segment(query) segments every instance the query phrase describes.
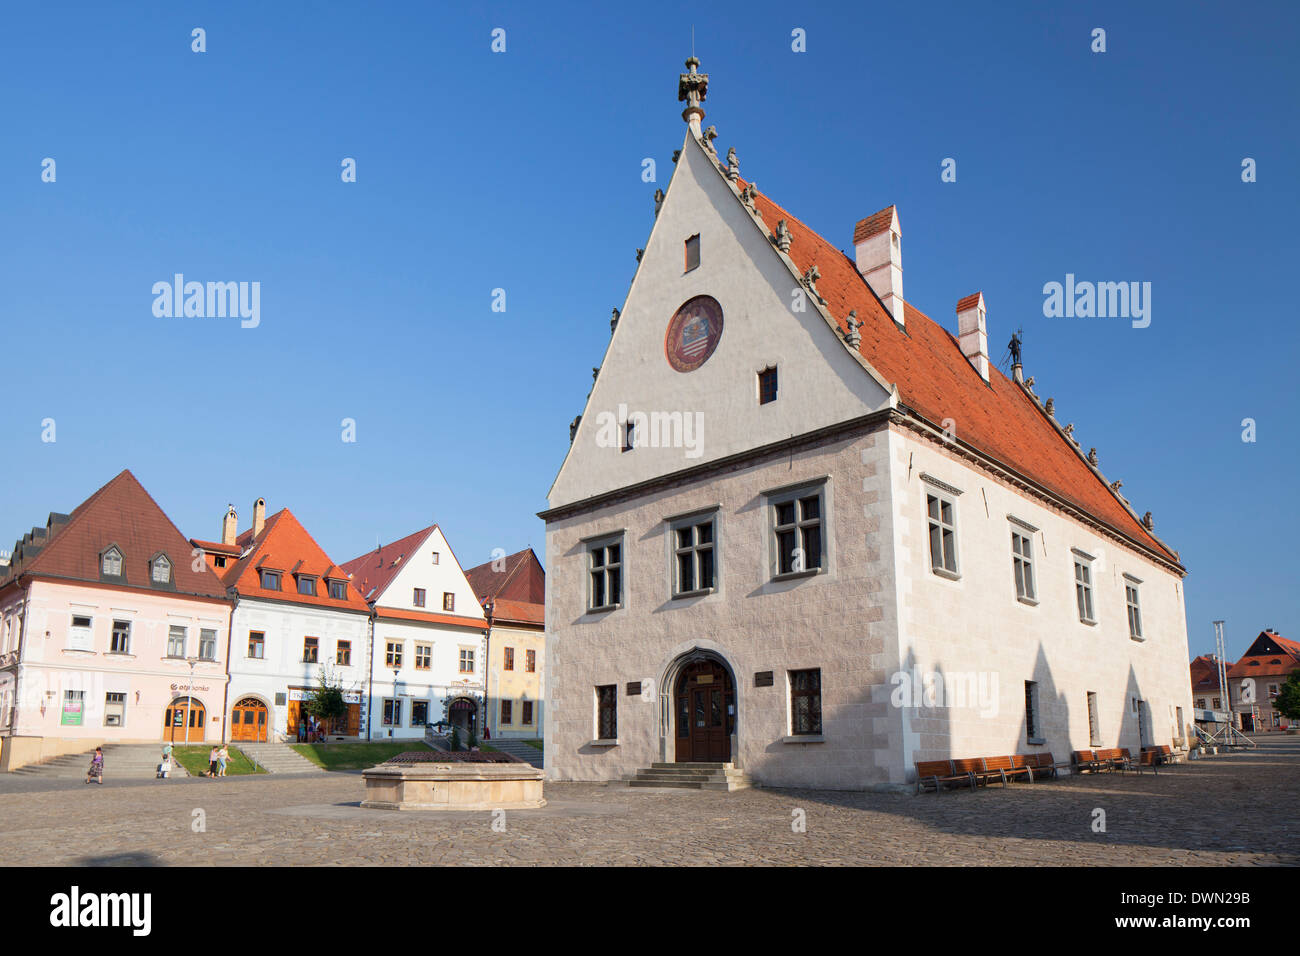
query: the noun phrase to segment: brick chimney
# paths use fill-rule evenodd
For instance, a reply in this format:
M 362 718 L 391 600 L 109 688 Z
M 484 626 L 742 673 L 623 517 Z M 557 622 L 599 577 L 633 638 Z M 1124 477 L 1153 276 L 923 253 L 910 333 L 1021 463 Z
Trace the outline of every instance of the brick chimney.
M 238 535 L 237 529 L 238 525 L 236 511 L 233 504 L 228 506 L 228 509 L 223 519 L 221 540 L 222 544 L 229 546 L 234 546 Z
M 963 354 L 977 371 L 985 382 L 989 382 L 989 363 L 986 322 L 986 308 L 981 291 L 961 298 L 956 307 L 958 326 L 958 343 Z
M 890 312 L 897 324 L 901 326 L 905 324 L 901 259 L 901 232 L 896 208 L 892 205 L 858 222 L 855 227 L 854 238 L 856 265 L 858 271 Z
M 265 521 L 265 500 L 259 497 L 255 502 L 253 508 L 253 518 L 252 535 L 255 540 L 260 535 L 264 527 Z

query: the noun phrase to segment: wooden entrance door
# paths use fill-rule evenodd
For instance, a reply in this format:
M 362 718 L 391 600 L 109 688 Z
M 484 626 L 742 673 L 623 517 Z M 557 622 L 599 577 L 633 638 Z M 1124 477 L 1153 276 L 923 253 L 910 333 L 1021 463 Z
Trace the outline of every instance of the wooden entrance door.
M 193 698 L 177 698 L 166 708 L 164 716 L 164 740 L 176 743 L 200 743 L 205 742 L 206 712 L 202 703 Z
M 687 666 L 679 678 L 675 690 L 675 758 L 677 762 L 726 762 L 731 760 L 731 736 L 735 728 L 735 709 L 734 690 L 727 670 L 717 661 L 698 661 Z
M 266 704 L 255 698 L 243 698 L 232 709 L 230 732 L 231 741 L 264 742 L 268 741 L 268 728 L 269 716 Z

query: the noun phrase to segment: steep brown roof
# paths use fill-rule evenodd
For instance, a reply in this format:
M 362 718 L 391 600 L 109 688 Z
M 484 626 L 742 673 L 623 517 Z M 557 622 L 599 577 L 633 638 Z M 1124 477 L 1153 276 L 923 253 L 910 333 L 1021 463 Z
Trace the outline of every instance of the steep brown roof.
M 406 560 L 432 532 L 438 526 L 434 524 L 344 563 L 341 568 L 349 575 L 361 596 L 368 601 L 380 596 L 402 568 Z
M 532 604 L 545 604 L 545 571 L 532 549 L 527 548 L 497 561 L 490 561 L 470 569 L 465 572 L 472 589 L 480 602 L 490 599 L 511 601 Z
M 234 587 L 242 597 L 262 598 L 342 610 L 369 611 L 369 607 L 350 581 L 346 587 L 344 600 L 330 598 L 326 576 L 341 580 L 346 579 L 346 575 L 314 540 L 289 509 L 285 508 L 269 517 L 255 541 L 250 528 L 238 536 L 236 541 L 249 550 L 225 572 L 224 579 L 227 586 Z M 281 590 L 269 590 L 261 587 L 261 568 L 281 572 Z M 296 574 L 317 578 L 316 595 L 298 594 Z
M 39 552 L 10 569 L 6 577 L 0 577 L 0 586 L 18 575 L 58 578 L 225 599 L 225 586 L 204 563 L 195 571 L 191 559 L 191 545 L 129 470 L 124 470 L 79 505 L 64 524 L 54 526 Z M 123 554 L 122 578 L 105 579 L 101 574 L 101 554 L 113 545 Z M 151 559 L 162 552 L 172 564 L 172 582 L 170 586 L 155 585 L 151 578 Z
M 1056 427 L 1028 392 L 992 367 L 987 384 L 962 353 L 955 336 L 909 303 L 905 304 L 905 328 L 901 330 L 846 254 L 761 193 L 754 202 L 769 233 L 783 219 L 793 238 L 788 255 L 801 275 L 815 264 L 820 274 L 815 286 L 841 331 L 847 331 L 846 316 L 854 309 L 861 321 L 859 350 L 865 361 L 889 382 L 897 385 L 903 405 L 937 428 L 947 419 L 953 419 L 958 439 L 1071 504 L 1113 530 L 1181 568 L 1177 556 L 1146 529 Z M 893 216 L 892 206 L 859 223 L 854 235 L 865 238 Z

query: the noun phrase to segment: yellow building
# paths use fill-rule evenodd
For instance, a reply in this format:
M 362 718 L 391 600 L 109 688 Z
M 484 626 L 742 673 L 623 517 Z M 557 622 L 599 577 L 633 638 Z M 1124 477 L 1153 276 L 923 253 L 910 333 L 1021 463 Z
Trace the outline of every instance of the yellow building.
M 545 688 L 545 629 L 544 624 L 545 572 L 532 549 L 521 551 L 468 570 L 466 574 L 489 622 L 487 657 L 488 739 L 519 738 L 541 738 L 543 734 L 543 711 Z

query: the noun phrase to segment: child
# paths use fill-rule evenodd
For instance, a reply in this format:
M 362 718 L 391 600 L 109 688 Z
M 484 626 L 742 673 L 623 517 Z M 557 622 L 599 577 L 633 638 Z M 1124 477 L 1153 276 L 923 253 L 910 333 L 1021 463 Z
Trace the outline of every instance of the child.
M 92 777 L 101 786 L 103 782 L 104 755 L 101 747 L 97 747 L 92 758 L 85 782 L 87 784 L 91 783 Z
M 162 760 L 158 767 L 157 778 L 168 778 L 171 770 L 172 744 L 169 742 L 165 744 L 162 753 Z
M 209 758 L 209 769 L 205 775 L 214 778 L 217 776 L 218 764 L 218 749 L 215 745 L 210 749 Z

